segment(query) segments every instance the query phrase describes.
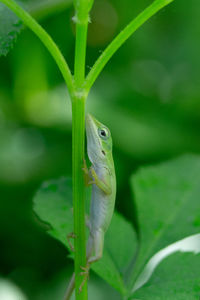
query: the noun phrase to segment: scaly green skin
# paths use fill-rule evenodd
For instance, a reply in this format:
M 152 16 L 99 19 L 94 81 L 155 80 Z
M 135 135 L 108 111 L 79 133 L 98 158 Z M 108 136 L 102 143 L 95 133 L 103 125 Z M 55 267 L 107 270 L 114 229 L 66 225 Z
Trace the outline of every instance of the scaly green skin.
M 103 256 L 104 236 L 110 224 L 114 209 L 116 193 L 116 181 L 114 165 L 112 154 L 112 138 L 109 129 L 98 121 L 92 116 L 89 113 L 86 118 L 87 148 L 88 156 L 92 164 L 89 171 L 85 163 L 83 169 L 86 179 L 88 185 L 92 184 L 92 193 L 90 213 L 89 226 L 90 233 L 87 246 L 87 266 L 83 267 L 83 272 L 80 274 L 84 275 L 82 283 L 80 287 L 80 292 L 85 282 L 89 272 L 90 264 L 99 260 Z M 75 276 L 73 275 L 65 296 L 65 300 L 69 300 L 74 288 Z

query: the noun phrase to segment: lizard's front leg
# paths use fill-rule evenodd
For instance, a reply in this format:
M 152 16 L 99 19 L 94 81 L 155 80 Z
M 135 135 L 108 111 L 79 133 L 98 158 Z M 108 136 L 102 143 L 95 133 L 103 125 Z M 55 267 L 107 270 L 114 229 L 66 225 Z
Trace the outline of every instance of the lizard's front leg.
M 111 189 L 110 185 L 106 184 L 103 180 L 99 178 L 95 171 L 95 170 L 92 165 L 90 168 L 91 175 L 93 179 L 93 181 L 90 181 L 89 184 L 96 184 L 97 187 L 103 191 L 106 195 L 110 195 L 112 193 L 112 189 Z
M 92 178 L 90 174 L 90 172 L 87 166 L 86 161 L 84 158 L 83 163 L 83 168 L 82 168 L 84 175 L 84 181 L 86 186 L 92 185 L 91 184 L 91 182 Z
M 100 179 L 99 178 L 95 171 L 93 166 L 90 167 L 90 169 L 88 169 L 85 159 L 84 160 L 83 167 L 82 169 L 84 173 L 84 179 L 86 186 L 93 185 L 91 184 L 96 184 L 105 194 L 109 195 L 113 192 L 112 191 L 111 187 L 102 180 Z

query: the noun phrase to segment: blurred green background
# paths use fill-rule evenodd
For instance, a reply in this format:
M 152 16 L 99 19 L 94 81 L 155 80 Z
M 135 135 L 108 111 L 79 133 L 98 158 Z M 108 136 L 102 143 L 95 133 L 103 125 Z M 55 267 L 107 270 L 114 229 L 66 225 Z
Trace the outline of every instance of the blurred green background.
M 72 268 L 72 262 L 68 259 L 65 247 L 45 234 L 45 227 L 38 220 L 32 211 L 32 196 L 44 180 L 71 175 L 71 108 L 67 90 L 57 66 L 39 40 L 29 30 L 24 29 L 19 36 L 14 47 L 7 57 L 0 57 L 0 276 L 17 285 L 29 300 L 60 299 Z M 114 56 L 98 79 L 90 94 L 86 109 L 111 129 L 114 142 L 114 156 L 118 185 L 116 207 L 123 214 L 137 227 L 134 204 L 129 187 L 129 178 L 141 165 L 156 163 L 187 152 L 200 153 L 200 61 L 199 57 L 200 49 L 199 31 L 200 27 L 200 6 L 198 0 L 176 0 L 169 7 L 165 8 L 134 34 Z M 122 1 L 108 0 L 95 0 L 89 27 L 87 58 L 87 73 L 95 60 L 113 37 L 135 16 L 152 1 L 148 0 L 126 0 Z M 24 3 L 55 40 L 73 71 L 74 51 L 74 41 L 73 8 L 70 0 L 29 0 Z M 111 299 L 118 299 L 117 293 L 96 277 L 92 275 L 90 293 L 94 295 L 93 299 L 105 299 L 105 295 Z M 16 299 L 23 300 L 22 295 Z

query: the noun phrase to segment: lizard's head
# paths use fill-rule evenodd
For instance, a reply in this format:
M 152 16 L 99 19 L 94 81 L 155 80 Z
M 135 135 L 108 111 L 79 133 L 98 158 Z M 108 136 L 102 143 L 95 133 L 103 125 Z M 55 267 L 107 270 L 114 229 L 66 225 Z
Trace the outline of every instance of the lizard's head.
M 94 163 L 99 160 L 103 161 L 107 161 L 108 157 L 113 154 L 112 153 L 112 140 L 110 132 L 108 128 L 97 120 L 91 115 L 87 113 L 86 120 L 86 124 L 87 144 L 87 150 L 89 158 L 92 163 Z

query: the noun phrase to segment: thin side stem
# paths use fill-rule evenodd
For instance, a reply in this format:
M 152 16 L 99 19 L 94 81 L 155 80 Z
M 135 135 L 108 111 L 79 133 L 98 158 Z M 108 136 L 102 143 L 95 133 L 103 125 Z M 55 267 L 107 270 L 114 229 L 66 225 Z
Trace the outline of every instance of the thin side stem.
M 89 92 L 93 84 L 100 73 L 104 67 L 113 55 L 122 45 L 133 33 L 151 17 L 155 14 L 161 9 L 165 6 L 175 0 L 156 0 L 149 6 L 132 21 L 127 25 L 108 46 L 97 60 L 88 75 L 86 79 L 85 84 L 84 86 L 86 91 Z
M 59 49 L 55 43 L 49 35 L 31 16 L 16 3 L 12 0 L 0 0 L 3 3 L 8 7 L 24 22 L 26 26 L 32 30 L 38 37 L 46 47 L 56 62 L 64 78 L 68 88 L 70 94 L 72 95 L 74 92 L 74 85 L 73 78 L 67 63 L 65 59 L 61 53 Z

